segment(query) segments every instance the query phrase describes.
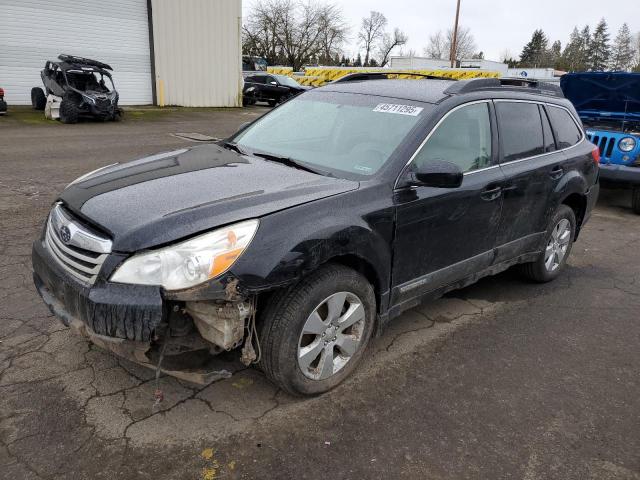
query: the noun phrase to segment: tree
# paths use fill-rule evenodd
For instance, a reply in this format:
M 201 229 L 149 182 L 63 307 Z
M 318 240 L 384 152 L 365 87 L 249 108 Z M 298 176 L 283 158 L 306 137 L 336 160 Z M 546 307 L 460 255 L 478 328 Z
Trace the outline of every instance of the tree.
M 640 32 L 638 32 L 635 38 L 635 48 L 634 46 L 635 53 L 632 70 L 634 72 L 640 72 Z
M 607 69 L 610 60 L 611 50 L 609 43 L 609 37 L 607 24 L 604 18 L 602 18 L 596 27 L 589 46 L 588 53 L 588 66 L 591 71 L 603 71 Z
M 395 28 L 393 34 L 385 34 L 381 43 L 380 48 L 380 66 L 383 67 L 388 63 L 389 56 L 393 50 L 397 47 L 405 45 L 407 43 L 408 39 L 407 35 L 398 28 Z
M 360 53 L 358 53 L 357 58 L 354 60 L 353 65 L 355 67 L 361 67 L 362 65 L 362 58 Z
M 365 52 L 364 65 L 368 65 L 370 56 L 375 44 L 384 37 L 384 30 L 387 24 L 387 19 L 382 13 L 375 11 L 371 11 L 369 17 L 363 18 L 360 30 L 358 34 L 358 39 Z
M 423 50 L 425 55 L 430 58 L 446 60 L 450 58 L 452 41 L 453 41 L 453 29 L 449 29 L 444 35 L 441 30 L 430 36 L 427 46 Z M 477 50 L 475 40 L 469 29 L 462 26 L 458 27 L 458 35 L 456 47 L 455 58 L 458 61 L 465 58 L 469 58 L 473 56 Z
M 632 44 L 633 40 L 630 29 L 626 23 L 623 23 L 614 41 L 611 58 L 611 68 L 615 71 L 623 71 L 630 70 L 634 65 L 634 49 Z
M 300 0 L 267 0 L 260 2 L 256 2 L 243 28 L 243 53 L 265 57 L 269 64 L 283 64 L 291 66 L 294 70 L 298 70 L 312 59 L 322 59 L 328 62 L 337 53 L 345 39 L 347 32 L 341 11 L 331 4 L 313 3 L 304 3 Z
M 524 47 L 520 56 L 520 65 L 524 67 L 542 67 L 547 66 L 549 60 L 547 48 L 548 46 L 548 40 L 545 34 L 540 28 L 534 31 L 531 39 Z
M 559 68 L 561 60 L 562 54 L 562 49 L 561 42 L 558 40 L 552 44 L 551 48 L 548 53 L 549 60 L 551 64 L 554 68 Z
M 319 40 L 321 53 L 320 54 L 320 63 L 327 64 L 336 63 L 333 59 L 338 55 L 347 37 L 349 29 L 343 17 L 342 11 L 335 5 L 328 4 L 322 7 L 319 19 L 319 27 L 320 31 Z

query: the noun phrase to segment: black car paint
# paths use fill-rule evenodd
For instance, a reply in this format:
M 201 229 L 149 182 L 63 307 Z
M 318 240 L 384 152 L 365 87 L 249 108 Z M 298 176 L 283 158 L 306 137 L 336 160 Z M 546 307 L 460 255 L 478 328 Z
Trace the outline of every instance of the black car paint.
M 241 154 L 213 145 L 195 147 L 183 153 L 147 162 L 143 160 L 106 170 L 70 187 L 59 197 L 69 209 L 113 237 L 115 255 L 100 273 L 96 286 L 103 289 L 102 300 L 116 309 L 127 308 L 118 294 L 120 286 L 107 280 L 120 263 L 135 251 L 158 247 L 245 218 L 260 218 L 260 225 L 251 245 L 225 275 L 185 291 L 166 292 L 154 286 L 139 294 L 151 302 L 159 292 L 166 301 L 242 298 L 292 285 L 320 265 L 333 260 L 363 272 L 375 287 L 378 313 L 383 323 L 419 302 L 422 298 L 465 285 L 522 261 L 530 260 L 542 249 L 541 240 L 547 221 L 560 204 L 577 195 L 586 219 L 598 193 L 597 169 L 591 156 L 592 145 L 584 139 L 569 152 L 563 151 L 532 159 L 544 171 L 561 162 L 565 171 L 541 190 L 527 180 L 525 171 L 499 164 L 499 148 L 494 149 L 494 167 L 465 175 L 461 188 L 448 190 L 419 186 L 402 186 L 408 160 L 443 116 L 458 105 L 487 99 L 487 92 L 445 97 L 434 105 L 430 115 L 425 116 L 377 174 L 357 181 L 329 178 Z M 520 232 L 521 221 L 531 220 L 520 216 L 521 203 L 546 198 L 532 233 L 514 240 L 513 232 Z M 193 197 L 187 202 L 166 202 L 172 186 L 196 173 L 208 187 L 192 189 Z M 571 105 L 563 99 L 509 92 L 491 92 L 491 98 L 550 102 L 568 109 L 577 117 Z M 216 186 L 231 180 L 236 175 L 242 176 L 236 195 L 216 197 Z M 141 200 L 142 204 L 126 203 L 132 214 L 124 224 L 117 219 L 113 208 L 128 197 Z M 154 182 L 166 181 L 167 188 L 149 188 Z M 506 211 L 516 222 L 500 221 Z M 35 254 L 41 255 L 41 246 L 36 241 Z M 129 168 L 140 169 L 133 175 L 126 174 Z M 497 198 L 489 191 L 500 188 Z M 76 282 L 61 275 L 65 282 Z M 471 223 L 460 221 L 465 216 Z

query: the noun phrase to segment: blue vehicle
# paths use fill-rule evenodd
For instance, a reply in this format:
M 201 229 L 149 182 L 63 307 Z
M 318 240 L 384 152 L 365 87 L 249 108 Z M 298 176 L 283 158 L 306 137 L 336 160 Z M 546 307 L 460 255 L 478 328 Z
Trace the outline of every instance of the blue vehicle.
M 620 186 L 632 189 L 632 207 L 635 214 L 640 214 L 640 73 L 614 72 L 586 72 L 565 74 L 561 79 L 561 87 L 565 95 L 574 105 L 586 129 L 588 139 L 600 149 L 600 178 L 603 186 Z

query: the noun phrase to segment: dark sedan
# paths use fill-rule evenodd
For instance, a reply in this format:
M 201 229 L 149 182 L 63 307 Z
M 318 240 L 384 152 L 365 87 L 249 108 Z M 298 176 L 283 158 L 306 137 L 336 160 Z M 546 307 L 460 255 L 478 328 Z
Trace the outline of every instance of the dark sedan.
M 243 97 L 243 105 L 252 105 L 259 101 L 268 103 L 270 106 L 274 106 L 309 89 L 308 87 L 301 85 L 289 76 L 263 73 L 246 76 L 244 80 Z

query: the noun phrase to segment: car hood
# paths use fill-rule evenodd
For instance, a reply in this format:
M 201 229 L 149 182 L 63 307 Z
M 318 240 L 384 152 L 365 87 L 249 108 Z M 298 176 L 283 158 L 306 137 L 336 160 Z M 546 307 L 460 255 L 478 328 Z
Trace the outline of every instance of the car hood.
M 561 77 L 560 85 L 566 98 L 572 102 L 581 117 L 598 117 L 619 118 L 640 119 L 640 73 L 610 72 L 586 72 L 567 74 Z
M 71 184 L 61 193 L 60 200 L 74 213 L 104 230 L 113 239 L 113 251 L 131 252 L 164 244 L 223 225 L 250 218 L 258 218 L 270 213 L 359 188 L 358 182 L 327 177 L 258 158 L 236 154 L 213 143 L 147 157 L 127 163 L 109 166 Z

